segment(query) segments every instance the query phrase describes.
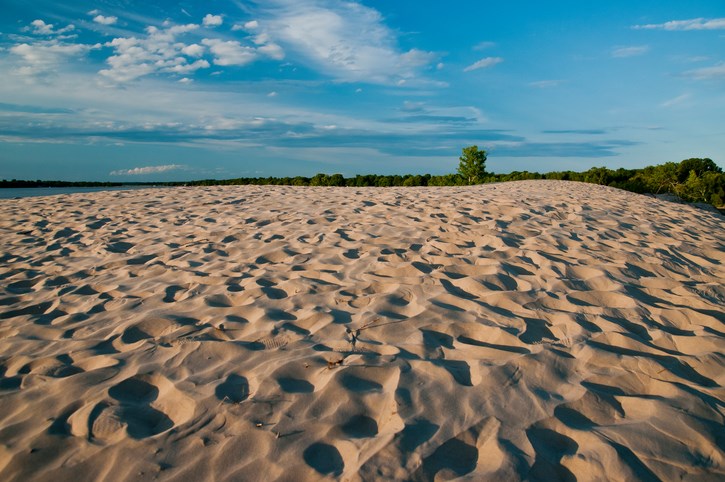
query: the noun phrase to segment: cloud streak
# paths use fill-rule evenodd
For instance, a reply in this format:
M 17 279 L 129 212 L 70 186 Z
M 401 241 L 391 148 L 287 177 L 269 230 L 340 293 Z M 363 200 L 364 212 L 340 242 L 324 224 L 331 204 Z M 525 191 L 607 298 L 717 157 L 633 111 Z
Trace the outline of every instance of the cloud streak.
M 530 82 L 528 85 L 531 87 L 543 89 L 548 88 L 552 88 L 557 87 L 563 83 L 563 80 L 557 80 L 551 79 L 553 80 L 543 80 Z
M 504 59 L 500 57 L 487 57 L 482 59 L 481 59 L 468 66 L 463 69 L 464 72 L 469 72 L 485 68 L 488 68 L 503 62 Z
M 175 170 L 182 169 L 184 166 L 176 164 L 168 164 L 170 165 L 149 166 L 141 167 L 137 167 L 129 169 L 117 170 L 111 171 L 109 174 L 112 176 L 128 176 L 145 175 L 161 173 L 170 171 Z
M 690 93 L 685 93 L 678 96 L 667 100 L 660 104 L 662 108 L 663 107 L 667 108 L 682 104 L 683 103 L 688 100 L 692 97 Z
M 725 62 L 711 67 L 696 69 L 685 72 L 685 76 L 698 80 L 725 80 Z
M 693 19 L 683 20 L 675 20 L 657 24 L 636 25 L 632 27 L 633 29 L 644 30 L 656 30 L 679 31 L 704 30 L 714 30 L 725 29 L 725 18 L 716 18 L 712 19 L 698 18 Z
M 650 46 L 644 45 L 642 46 L 632 46 L 618 47 L 612 50 L 611 55 L 614 58 L 626 58 L 644 55 L 650 50 Z

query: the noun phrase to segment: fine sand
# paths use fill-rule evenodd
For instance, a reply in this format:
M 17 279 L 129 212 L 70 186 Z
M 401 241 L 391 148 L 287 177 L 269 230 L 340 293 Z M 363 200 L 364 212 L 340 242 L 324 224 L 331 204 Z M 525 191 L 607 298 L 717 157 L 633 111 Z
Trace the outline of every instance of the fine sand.
M 555 181 L 529 181 L 459 188 L 316 188 L 257 186 L 151 189 L 0 201 L 0 481 L 165 480 L 420 480 L 725 480 L 725 444 L 725 230 L 722 215 L 604 187 Z

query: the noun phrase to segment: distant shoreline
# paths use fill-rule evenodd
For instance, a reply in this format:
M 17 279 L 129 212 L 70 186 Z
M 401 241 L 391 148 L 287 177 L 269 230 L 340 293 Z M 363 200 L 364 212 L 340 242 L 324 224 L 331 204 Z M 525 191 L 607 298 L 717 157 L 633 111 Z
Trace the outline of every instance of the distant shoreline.
M 80 193 L 91 193 L 107 191 L 125 190 L 148 189 L 156 187 L 155 185 L 142 186 L 138 185 L 121 185 L 117 186 L 57 186 L 49 187 L 45 186 L 12 188 L 4 186 L 0 190 L 0 199 L 17 199 L 31 197 L 50 196 Z

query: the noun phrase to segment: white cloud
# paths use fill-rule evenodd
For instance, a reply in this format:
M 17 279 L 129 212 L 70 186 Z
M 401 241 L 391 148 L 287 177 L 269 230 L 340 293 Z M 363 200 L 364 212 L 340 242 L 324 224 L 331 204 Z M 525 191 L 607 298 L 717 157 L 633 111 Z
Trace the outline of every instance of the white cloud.
M 96 15 L 93 19 L 94 22 L 97 23 L 104 25 L 112 25 L 116 23 L 117 23 L 118 19 L 116 16 L 110 16 Z
M 278 93 L 276 91 L 272 91 L 267 94 L 268 97 L 274 97 L 278 96 Z
M 133 175 L 143 175 L 160 173 L 175 170 L 182 169 L 184 166 L 176 164 L 169 164 L 171 165 L 150 166 L 142 167 L 138 167 L 130 169 L 116 170 L 110 172 L 110 175 L 114 176 Z
M 165 68 L 166 71 L 175 73 L 180 74 L 186 74 L 194 72 L 200 69 L 205 69 L 210 67 L 210 64 L 207 60 L 201 59 L 191 63 L 184 62 L 178 63 L 173 63 Z
M 57 40 L 51 40 L 32 43 L 24 43 L 13 46 L 9 50 L 11 53 L 20 57 L 23 64 L 16 72 L 22 75 L 33 75 L 54 70 L 60 65 L 61 61 L 70 57 L 76 57 L 86 54 L 89 50 L 100 47 L 100 45 L 93 45 L 62 43 Z
M 233 25 L 232 30 L 233 31 L 238 31 L 242 30 L 251 31 L 255 30 L 259 28 L 259 22 L 255 20 L 250 21 L 246 22 L 243 24 L 237 24 Z
M 98 73 L 115 82 L 125 82 L 158 72 L 165 73 L 187 74 L 200 69 L 210 67 L 209 61 L 201 59 L 190 63 L 186 57 L 199 57 L 203 52 L 203 47 L 197 44 L 188 45 L 178 41 L 178 37 L 198 29 L 198 25 L 193 24 L 171 26 L 166 28 L 148 27 L 146 31 L 147 36 L 140 38 L 134 37 L 116 38 L 104 45 L 114 48 L 114 55 L 110 56 L 106 61 L 110 68 L 102 70 Z
M 210 27 L 222 25 L 223 21 L 223 19 L 221 15 L 217 15 L 207 14 L 203 19 L 203 25 L 207 27 Z
M 178 82 L 184 84 L 188 84 L 193 82 L 193 79 L 187 78 L 189 77 L 185 77 L 183 78 L 178 80 Z
M 37 19 L 30 23 L 34 29 L 33 33 L 37 34 L 48 35 L 53 33 L 53 24 L 46 24 L 43 20 Z
M 725 63 L 720 63 L 720 64 L 710 67 L 703 68 L 692 70 L 685 72 L 686 76 L 693 78 L 697 80 L 725 80 Z
M 646 53 L 650 50 L 650 47 L 645 45 L 646 46 L 636 46 L 618 47 L 612 50 L 611 55 L 615 58 L 625 58 L 637 56 L 642 55 Z
M 231 66 L 233 65 L 240 66 L 248 64 L 254 61 L 257 56 L 255 49 L 241 45 L 239 41 L 225 41 L 218 39 L 212 39 L 204 38 L 201 43 L 208 47 L 214 56 L 214 64 L 222 66 Z
M 193 57 L 199 57 L 203 55 L 205 50 L 203 46 L 196 44 L 191 44 L 181 48 L 181 52 L 188 56 Z
M 271 41 L 269 34 L 263 32 L 257 35 L 253 39 L 254 43 L 259 46 L 257 49 L 259 52 L 272 58 L 276 60 L 280 60 L 284 59 L 285 55 L 284 51 L 281 46 Z
M 415 68 L 424 66 L 432 63 L 438 56 L 437 54 L 417 49 L 412 49 L 404 53 L 400 54 L 400 65 L 404 67 L 411 67 Z
M 631 28 L 638 29 L 658 29 L 670 31 L 708 30 L 725 29 L 725 18 L 716 18 L 712 19 L 698 18 L 693 19 L 668 21 L 664 23 L 658 24 L 635 25 Z
M 284 59 L 285 55 L 284 50 L 278 45 L 274 43 L 270 43 L 265 45 L 260 46 L 257 50 L 261 53 L 271 58 L 276 60 L 280 60 Z
M 464 72 L 468 72 L 484 68 L 488 68 L 503 62 L 504 59 L 500 57 L 487 57 L 477 61 L 463 69 Z
M 313 0 L 274 0 L 270 9 L 260 11 L 262 21 L 248 26 L 249 29 L 263 27 L 271 43 L 282 45 L 286 51 L 293 51 L 297 53 L 301 61 L 322 73 L 342 81 L 360 81 L 385 84 L 395 84 L 402 80 L 415 78 L 423 64 L 435 58 L 435 54 L 414 49 L 407 52 L 400 52 L 394 32 L 384 25 L 382 15 L 376 10 L 353 1 L 341 2 L 321 2 Z
M 62 35 L 75 29 L 75 25 L 70 24 L 63 28 L 56 30 L 53 24 L 49 24 L 40 19 L 37 19 L 31 22 L 30 27 L 25 28 L 26 31 L 32 29 L 32 33 L 38 35 Z

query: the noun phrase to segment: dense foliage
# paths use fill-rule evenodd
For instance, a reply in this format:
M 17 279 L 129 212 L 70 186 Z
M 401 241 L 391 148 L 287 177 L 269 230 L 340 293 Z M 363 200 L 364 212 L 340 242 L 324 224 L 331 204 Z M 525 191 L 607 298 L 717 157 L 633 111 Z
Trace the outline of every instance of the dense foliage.
M 584 172 L 566 171 L 552 172 L 544 174 L 526 171 L 516 171 L 506 174 L 484 173 L 478 182 L 485 183 L 525 180 L 548 179 L 577 181 L 610 186 L 638 193 L 648 193 L 657 194 L 672 193 L 689 202 L 703 202 L 719 207 L 725 206 L 725 174 L 711 159 L 687 159 L 678 164 L 672 162 L 640 169 L 609 169 L 605 167 L 594 167 Z M 278 185 L 374 187 L 403 186 L 459 186 L 469 184 L 469 179 L 460 173 L 443 175 L 373 175 L 358 175 L 347 179 L 340 174 L 318 174 L 312 177 L 256 178 L 241 178 L 218 181 L 214 180 L 206 180 L 183 183 L 189 185 L 266 184 Z
M 657 194 L 672 193 L 686 201 L 708 203 L 720 208 L 725 207 L 725 173 L 710 159 L 691 158 L 678 163 L 671 162 L 639 169 L 610 169 L 603 167 L 594 167 L 584 172 L 562 171 L 543 174 L 535 172 L 517 171 L 506 174 L 487 173 L 482 169 L 478 171 L 475 181 L 481 183 L 501 182 L 519 180 L 551 179 L 577 181 L 611 186 L 638 193 L 650 193 Z M 302 176 L 292 177 L 240 178 L 221 180 L 210 179 L 186 182 L 139 183 L 123 183 L 125 185 L 161 185 L 168 186 L 191 185 L 237 185 L 241 184 L 272 185 L 373 187 L 404 186 L 458 186 L 470 184 L 472 178 L 460 173 L 440 175 L 381 175 L 369 174 L 346 178 L 341 174 L 317 174 L 311 178 Z M 122 183 L 95 182 L 34 181 L 0 180 L 0 188 L 9 187 L 99 187 L 118 186 Z M 485 163 L 485 151 L 475 151 L 482 154 Z

